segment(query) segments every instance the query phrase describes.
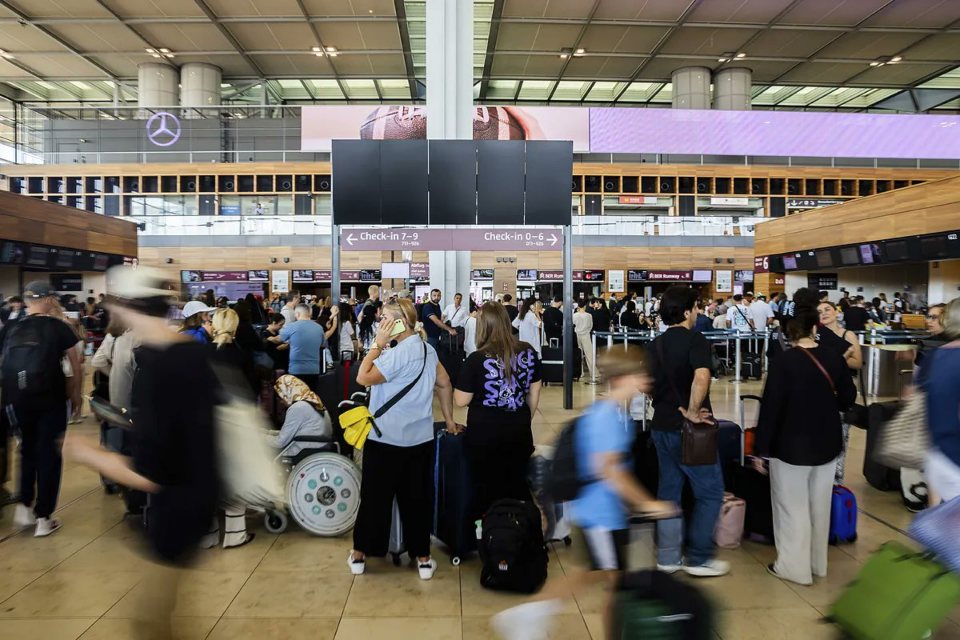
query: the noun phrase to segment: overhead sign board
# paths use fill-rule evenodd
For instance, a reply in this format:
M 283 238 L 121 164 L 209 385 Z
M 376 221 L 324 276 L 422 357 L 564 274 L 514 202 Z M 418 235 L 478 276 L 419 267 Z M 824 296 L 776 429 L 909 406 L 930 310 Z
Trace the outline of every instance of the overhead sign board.
M 523 227 L 508 227 L 444 229 L 430 228 L 389 228 L 377 229 L 344 227 L 340 232 L 341 250 L 373 251 L 456 250 L 520 251 L 525 250 L 561 250 L 563 245 L 563 234 L 559 229 Z

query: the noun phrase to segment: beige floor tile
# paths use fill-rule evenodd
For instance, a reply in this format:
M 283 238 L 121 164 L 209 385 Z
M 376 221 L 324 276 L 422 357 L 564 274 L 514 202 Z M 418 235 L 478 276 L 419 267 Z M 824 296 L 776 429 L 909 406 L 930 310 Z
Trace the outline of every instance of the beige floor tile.
M 120 619 L 102 618 L 93 625 L 81 636 L 81 640 L 128 640 L 134 637 L 135 630 L 133 621 L 129 619 Z M 217 621 L 216 617 L 201 618 L 197 617 L 174 618 L 171 640 L 202 640 L 207 637 Z
M 312 571 L 290 572 L 278 572 L 256 571 L 243 587 L 224 615 L 229 618 L 269 618 L 328 617 L 333 613 L 342 611 L 354 579 L 348 575 Z
M 4 601 L 19 591 L 44 574 L 38 571 L 8 571 L 6 572 L 0 572 L 0 602 Z
M 584 614 L 583 618 L 590 634 L 591 640 L 607 640 L 604 618 L 603 614 Z
M 249 572 L 228 572 L 188 571 L 183 574 L 179 583 L 177 605 L 173 615 L 179 617 L 210 617 L 219 618 L 226 610 L 250 576 Z M 106 618 L 132 618 L 136 613 L 136 608 L 142 600 L 144 589 L 149 587 L 145 584 L 139 584 L 130 591 L 113 607 L 105 614 Z
M 834 640 L 838 637 L 837 631 L 831 626 L 820 621 L 821 616 L 817 610 L 811 607 L 780 609 L 771 607 L 758 610 L 721 611 L 717 632 L 723 640 Z
M 147 551 L 142 534 L 132 531 L 120 525 L 116 528 L 127 529 L 127 534 L 122 537 L 109 537 L 101 536 L 66 559 L 58 568 L 62 570 L 74 571 L 101 570 L 106 567 L 113 571 L 124 571 L 141 572 L 149 563 L 145 555 Z
M 781 581 L 768 574 L 765 567 L 759 565 L 752 567 L 747 565 L 734 567 L 729 575 L 718 578 L 683 578 L 703 589 L 719 609 L 748 609 L 762 607 L 782 609 L 801 608 L 809 605 Z
M 831 560 L 828 565 L 828 574 L 826 578 L 815 578 L 814 586 L 806 587 L 789 583 L 785 583 L 806 602 L 822 610 L 826 609 L 842 594 L 857 575 L 863 565 L 858 561 L 851 559 L 843 561 Z
M 98 617 L 102 615 L 136 585 L 140 578 L 138 574 L 130 572 L 109 572 L 99 571 L 69 572 L 57 570 L 46 574 L 4 602 L 0 609 L 0 616 L 13 618 L 54 617 Z
M 95 536 L 78 536 L 66 530 L 62 530 L 45 538 L 34 538 L 32 532 L 25 532 L 0 543 L 0 573 L 10 571 L 45 571 L 51 569 L 62 562 L 94 540 Z
M 461 612 L 461 601 L 459 569 L 442 560 L 434 577 L 428 581 L 420 580 L 416 570 L 406 566 L 399 568 L 388 565 L 379 571 L 368 565 L 367 573 L 355 579 L 344 609 L 344 616 L 357 617 L 396 617 L 415 616 L 427 611 L 433 616 L 458 616 Z
M 96 622 L 96 618 L 62 618 L 60 619 L 10 619 L 0 620 L 0 640 L 23 640 L 31 638 L 46 640 L 76 640 L 92 625 Z
M 327 538 L 321 539 L 301 531 L 290 531 L 279 536 L 262 559 L 258 567 L 264 570 L 279 571 L 326 570 L 341 572 L 346 571 L 346 559 L 352 547 L 352 538 L 348 536 L 339 538 Z M 374 565 L 376 561 L 370 560 L 370 566 Z
M 278 537 L 258 530 L 255 539 L 251 542 L 239 548 L 225 549 L 219 546 L 210 549 L 200 550 L 197 554 L 192 568 L 205 571 L 224 571 L 228 572 L 239 571 L 251 572 L 256 569 L 275 542 Z M 308 564 L 300 568 L 312 568 Z
M 312 618 L 307 621 L 299 619 L 226 618 L 222 618 L 216 625 L 206 640 L 243 640 L 249 638 L 259 640 L 333 640 L 340 622 L 340 618 Z
M 527 601 L 529 597 L 522 594 L 494 591 L 483 588 L 479 579 L 480 571 L 479 562 L 468 562 L 460 565 L 460 589 L 463 615 L 476 617 L 491 616 L 507 608 L 521 604 Z M 564 599 L 561 614 L 575 614 L 579 612 L 575 601 L 571 596 Z M 565 580 L 562 571 L 552 571 L 552 563 L 545 588 L 551 587 L 559 581 Z
M 547 636 L 547 640 L 591 640 L 591 635 L 582 616 L 578 615 L 557 615 L 550 620 Z M 491 626 L 489 616 L 473 617 L 463 616 L 462 621 L 462 640 L 485 640 L 494 639 L 498 637 Z
M 361 618 L 351 618 L 343 617 L 334 640 L 371 640 L 385 638 L 393 640 L 461 640 L 461 619 L 457 617 Z

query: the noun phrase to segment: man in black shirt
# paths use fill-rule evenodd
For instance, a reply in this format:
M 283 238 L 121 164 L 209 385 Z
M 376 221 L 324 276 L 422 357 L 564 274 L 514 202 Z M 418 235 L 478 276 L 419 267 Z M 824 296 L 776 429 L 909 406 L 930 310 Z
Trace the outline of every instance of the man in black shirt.
M 14 324 L 4 326 L 0 333 L 0 349 L 3 355 L 3 396 L 8 405 L 4 407 L 12 426 L 20 429 L 22 436 L 20 451 L 20 502 L 17 506 L 13 522 L 20 527 L 36 524 L 35 537 L 45 537 L 60 528 L 60 521 L 50 518 L 56 506 L 62 470 L 60 443 L 66 430 L 68 398 L 79 407 L 82 374 L 65 378 L 61 361 L 66 356 L 74 372 L 82 371 L 78 351 L 74 348 L 78 341 L 76 334 L 65 322 L 48 314 L 54 310 L 56 293 L 48 282 L 35 281 L 27 285 L 24 295 L 27 305 L 27 316 Z
M 513 299 L 511 294 L 505 294 L 503 297 L 503 305 L 508 314 L 511 323 L 512 331 L 514 335 L 518 335 L 518 330 L 516 327 L 512 327 L 513 322 L 519 314 L 518 308 L 511 303 Z
M 714 528 L 722 506 L 724 485 L 720 464 L 690 466 L 681 464 L 681 430 L 684 420 L 697 423 L 712 419 L 709 392 L 711 377 L 711 352 L 709 344 L 703 335 L 692 331 L 699 312 L 696 292 L 685 286 L 671 286 L 663 296 L 660 309 L 661 318 L 670 327 L 647 347 L 650 369 L 654 376 L 652 438 L 656 446 L 659 464 L 659 480 L 658 499 L 679 504 L 684 483 L 688 480 L 694 492 L 695 504 L 684 555 L 684 524 L 681 517 L 658 522 L 658 569 L 670 573 L 683 569 L 692 576 L 703 577 L 723 576 L 730 571 L 729 563 L 716 558 L 713 538 Z
M 847 308 L 843 317 L 844 325 L 846 329 L 855 332 L 866 330 L 866 324 L 869 318 L 867 311 L 863 306 L 863 298 L 859 296 L 855 299 L 854 304 Z
M 430 301 L 424 304 L 421 313 L 421 321 L 424 325 L 424 329 L 427 335 L 427 342 L 436 349 L 439 347 L 439 341 L 441 333 L 445 332 L 452 336 L 457 336 L 457 331 L 446 324 L 441 320 L 443 312 L 440 305 L 441 297 L 441 292 L 437 289 L 432 289 L 430 296 Z
M 552 339 L 562 340 L 563 324 L 562 297 L 554 297 L 550 306 L 544 309 L 542 320 L 543 320 L 544 332 L 548 341 Z

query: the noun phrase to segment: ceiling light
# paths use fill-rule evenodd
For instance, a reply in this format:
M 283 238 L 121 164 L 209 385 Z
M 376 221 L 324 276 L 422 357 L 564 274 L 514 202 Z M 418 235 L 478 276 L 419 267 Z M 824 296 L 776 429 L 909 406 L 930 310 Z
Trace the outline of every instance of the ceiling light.
M 168 59 L 176 57 L 168 48 L 146 48 L 145 51 L 155 58 L 163 58 Z
M 574 53 L 575 58 L 576 57 L 583 57 L 585 54 L 585 49 L 583 48 L 578 48 Z
M 717 59 L 717 61 L 721 63 L 724 63 L 728 61 L 728 59 L 722 57 Z
M 331 57 L 335 57 L 338 55 L 338 51 L 336 47 L 334 46 L 326 46 L 325 48 L 325 52 Z
M 881 66 L 879 65 L 883 64 L 877 61 L 873 61 L 869 63 L 869 66 L 874 67 Z
M 170 50 L 167 48 L 162 48 L 162 47 L 158 50 L 162 53 L 170 53 Z
M 901 61 L 903 57 L 899 56 L 895 56 L 890 59 L 890 63 L 896 63 Z
M 569 54 L 565 53 L 560 53 L 559 56 L 561 59 L 565 59 L 569 58 Z
M 6 51 L 2 49 L 0 49 L 0 57 L 2 57 L 6 59 L 14 59 L 14 56 Z
M 741 59 L 745 58 L 747 54 L 743 52 L 740 52 L 736 54 L 735 58 L 737 59 Z
M 221 83 L 220 86 L 222 88 L 228 88 L 232 86 L 232 84 L 230 83 Z

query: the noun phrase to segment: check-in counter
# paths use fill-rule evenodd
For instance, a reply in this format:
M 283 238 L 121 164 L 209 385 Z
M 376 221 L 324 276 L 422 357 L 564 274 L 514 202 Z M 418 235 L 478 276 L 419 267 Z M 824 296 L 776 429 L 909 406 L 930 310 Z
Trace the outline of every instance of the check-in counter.
M 910 383 L 917 348 L 916 344 L 868 344 L 863 346 L 865 359 L 867 395 L 873 397 L 899 397 L 902 387 Z

